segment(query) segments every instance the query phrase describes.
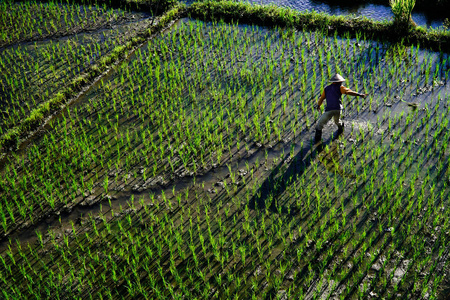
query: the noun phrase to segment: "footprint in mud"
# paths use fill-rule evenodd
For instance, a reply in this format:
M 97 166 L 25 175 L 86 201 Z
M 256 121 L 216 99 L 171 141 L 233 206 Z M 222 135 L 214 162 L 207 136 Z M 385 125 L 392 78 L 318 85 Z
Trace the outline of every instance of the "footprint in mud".
M 352 129 L 358 133 L 358 134 L 361 133 L 365 134 L 373 132 L 380 135 L 386 132 L 387 128 L 387 126 L 383 125 L 379 127 L 374 125 L 373 121 L 362 118 L 361 120 L 353 120 L 350 122 Z
M 409 102 L 402 100 L 401 101 L 407 104 L 407 106 L 411 107 L 412 110 L 416 110 L 419 106 L 420 105 L 416 102 Z
M 357 130 L 361 130 L 365 132 L 367 132 L 373 130 L 374 127 L 372 123 L 368 120 L 352 120 L 350 123 L 352 127 L 353 128 Z

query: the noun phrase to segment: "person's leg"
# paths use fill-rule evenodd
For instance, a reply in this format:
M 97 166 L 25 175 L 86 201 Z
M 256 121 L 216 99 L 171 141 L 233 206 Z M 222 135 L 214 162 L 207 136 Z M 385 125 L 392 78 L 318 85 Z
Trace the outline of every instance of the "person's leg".
M 321 117 L 320 117 L 316 126 L 316 130 L 320 130 L 320 132 L 323 128 L 328 122 L 332 117 L 333 119 L 333 111 L 326 111 L 328 112 L 324 112 Z
M 342 134 L 344 130 L 344 124 L 342 120 L 340 120 L 340 110 L 335 110 L 337 111 L 333 111 L 333 118 L 335 123 L 338 127 L 338 134 Z
M 320 142 L 322 137 L 322 130 L 316 129 L 315 134 L 314 143 L 316 144 Z
M 323 128 L 326 124 L 333 116 L 333 115 L 329 110 L 328 112 L 324 112 L 318 121 L 317 125 L 316 126 L 315 139 L 315 143 L 317 143 L 321 141 L 322 134 L 322 130 Z

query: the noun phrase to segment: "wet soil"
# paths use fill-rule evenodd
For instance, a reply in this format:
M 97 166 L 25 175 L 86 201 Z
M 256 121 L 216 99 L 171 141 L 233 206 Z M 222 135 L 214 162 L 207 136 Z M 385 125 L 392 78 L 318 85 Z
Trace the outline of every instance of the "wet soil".
M 430 161 L 418 161 L 408 164 L 406 160 L 414 153 L 424 154 L 418 148 L 435 132 L 425 133 L 418 123 L 438 104 L 442 108 L 448 89 L 446 84 L 412 97 L 407 91 L 415 89 L 412 84 L 406 84 L 401 99 L 390 91 L 385 97 L 379 97 L 374 113 L 367 102 L 346 103 L 348 110 L 344 112 L 345 134 L 336 140 L 334 124 L 328 123 L 324 130 L 324 143 L 320 146 L 311 144 L 316 118 L 295 134 L 288 129 L 280 141 L 273 138 L 265 144 L 249 138 L 247 148 L 233 145 L 217 166 L 209 165 L 194 175 L 183 169 L 174 173 L 162 172 L 148 181 L 135 174 L 115 168 L 104 170 L 111 183 L 106 194 L 101 185 L 102 176 L 91 191 L 79 196 L 67 212 L 60 211 L 24 231 L 11 234 L 8 238 L 17 239 L 22 243 L 36 243 L 37 239 L 33 234 L 34 230 L 51 231 L 60 234 L 58 240 L 71 232 L 71 223 L 76 223 L 77 231 L 92 230 L 91 221 L 106 218 L 106 222 L 125 220 L 126 216 L 141 213 L 148 205 L 156 210 L 143 216 L 168 215 L 176 223 L 182 208 L 211 207 L 218 210 L 216 217 L 223 217 L 228 238 L 233 240 L 248 218 L 255 221 L 255 227 L 259 226 L 264 216 L 270 218 L 270 232 L 263 237 L 275 237 L 275 244 L 270 246 L 266 259 L 274 263 L 267 269 L 279 275 L 281 263 L 289 262 L 289 268 L 281 288 L 276 289 L 264 279 L 263 271 L 265 267 L 240 263 L 242 256 L 236 255 L 225 268 L 216 267 L 223 272 L 232 270 L 243 276 L 255 275 L 262 290 L 270 289 L 269 295 L 285 297 L 287 288 L 294 282 L 294 273 L 298 273 L 308 296 L 339 296 L 348 289 L 355 298 L 359 289 L 369 285 L 373 297 L 394 295 L 393 284 L 402 282 L 413 264 L 410 259 L 411 253 L 399 253 L 405 249 L 412 249 L 404 237 L 391 234 L 408 230 L 402 226 L 414 218 L 405 206 L 408 201 L 398 207 L 394 202 L 398 200 L 394 195 L 384 198 L 384 186 L 390 182 L 389 177 L 374 183 L 374 189 L 370 188 L 370 174 L 365 178 L 366 165 L 380 179 L 384 168 L 392 178 L 397 168 L 403 179 L 396 182 L 407 200 L 406 188 L 411 186 L 418 190 L 425 185 L 418 180 L 413 181 L 414 171 L 412 166 L 421 165 L 420 178 L 438 178 L 437 171 L 429 165 L 436 163 L 434 155 Z M 99 82 L 84 94 L 71 107 L 82 108 L 84 101 L 96 96 L 97 89 L 101 84 Z M 388 210 L 378 214 L 378 207 L 371 206 L 372 199 L 382 202 L 397 212 L 392 222 Z M 237 239 L 244 248 L 256 243 L 250 233 Z M 199 212 L 192 212 L 193 219 L 199 217 L 199 228 L 207 231 L 205 216 Z M 380 157 L 385 156 L 383 166 L 375 167 L 374 149 L 382 149 Z M 411 110 L 405 101 L 417 101 L 429 110 Z M 340 225 L 341 229 L 332 234 L 328 231 L 346 216 L 349 223 Z M 429 245 L 433 245 L 433 236 L 440 230 L 426 229 Z M 285 225 L 282 236 L 277 236 L 276 224 L 281 220 Z M 375 239 L 370 243 L 370 251 L 366 249 L 366 234 L 375 234 Z M 321 274 L 334 274 L 331 280 L 324 284 L 320 279 Z M 392 278 L 388 287 L 381 286 L 381 278 Z M 427 246 L 430 257 L 437 258 L 437 250 Z M 297 248 L 305 248 L 302 259 L 296 259 Z M 6 251 L 10 241 L 3 239 L 0 250 Z M 189 190 L 189 197 L 178 202 L 177 196 L 182 195 Z M 402 137 L 420 141 L 416 144 L 401 141 Z M 176 260 L 180 269 L 185 268 L 186 261 Z M 144 162 L 138 162 L 136 170 L 144 170 Z M 291 100 L 288 112 L 298 108 Z M 426 200 L 433 191 L 426 186 Z M 408 295 L 408 290 L 402 289 L 400 297 Z M 445 198 L 445 186 L 442 181 L 437 188 L 443 188 Z M 104 78 L 106 82 L 113 77 L 111 73 Z M 95 177 L 95 169 L 86 178 Z M 332 252 L 333 257 L 327 256 L 327 249 Z M 425 206 L 432 207 L 434 203 L 426 202 Z M 335 265 L 339 273 L 332 273 Z M 292 227 L 296 233 L 287 233 Z M 66 111 L 58 118 L 69 115 Z M 163 269 L 170 270 L 167 262 Z M 434 112 L 433 117 L 439 117 L 439 113 Z M 133 60 L 135 56 L 130 56 L 128 62 Z M 210 227 L 215 231 L 219 225 Z M 418 204 L 414 201 L 411 210 Z M 406 152 L 410 144 L 413 149 Z

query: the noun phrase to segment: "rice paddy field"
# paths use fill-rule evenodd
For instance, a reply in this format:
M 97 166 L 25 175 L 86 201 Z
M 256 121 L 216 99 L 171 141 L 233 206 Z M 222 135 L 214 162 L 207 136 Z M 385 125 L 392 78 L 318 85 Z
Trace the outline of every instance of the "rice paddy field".
M 135 13 L 92 6 L 28 2 L 18 3 L 5 1 L 0 4 L 0 93 L 1 98 L 0 107 L 0 113 L 2 117 L 0 121 L 0 135 L 5 133 L 7 129 L 20 123 L 22 119 L 29 115 L 31 110 L 55 94 L 84 71 L 89 66 L 96 63 L 116 46 L 121 45 L 127 37 L 135 33 L 146 24 L 151 22 L 150 16 L 142 13 Z
M 417 45 L 392 44 L 367 39 L 363 33 L 354 38 L 307 31 L 182 18 L 144 43 L 81 94 L 68 106 L 48 120 L 36 135 L 2 158 L 0 169 L 0 292 L 4 299 L 445 299 L 449 294 L 449 167 L 450 57 L 447 52 L 432 52 Z M 29 33 L 24 19 L 3 30 L 0 64 L 2 127 L 17 125 L 28 112 L 93 62 L 137 32 L 140 22 L 151 22 L 150 18 L 132 12 L 71 6 L 63 9 L 95 29 L 65 36 L 72 23 L 53 20 L 62 36 L 47 37 L 51 30 Z M 369 95 L 366 99 L 343 96 L 345 133 L 337 138 L 335 125 L 330 122 L 324 129 L 323 145 L 313 145 L 314 128 L 321 113 L 315 109 L 319 95 L 335 72 L 347 78 L 346 86 Z M 13 7 L 22 18 L 30 18 L 20 10 L 42 13 L 40 24 L 49 24 L 53 18 L 47 7 L 21 3 Z M 105 19 L 113 20 L 113 29 L 103 27 Z M 129 21 L 131 14 L 139 21 Z

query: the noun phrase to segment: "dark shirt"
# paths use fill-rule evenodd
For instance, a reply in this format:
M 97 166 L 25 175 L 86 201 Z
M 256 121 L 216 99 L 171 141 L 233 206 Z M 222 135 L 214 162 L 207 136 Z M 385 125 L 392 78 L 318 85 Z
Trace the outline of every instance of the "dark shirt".
M 338 110 L 342 110 L 343 108 L 341 99 L 342 91 L 341 93 L 341 88 L 342 86 L 338 84 L 332 84 L 326 87 L 325 86 L 325 91 L 324 91 L 327 104 L 326 107 L 325 111 Z

